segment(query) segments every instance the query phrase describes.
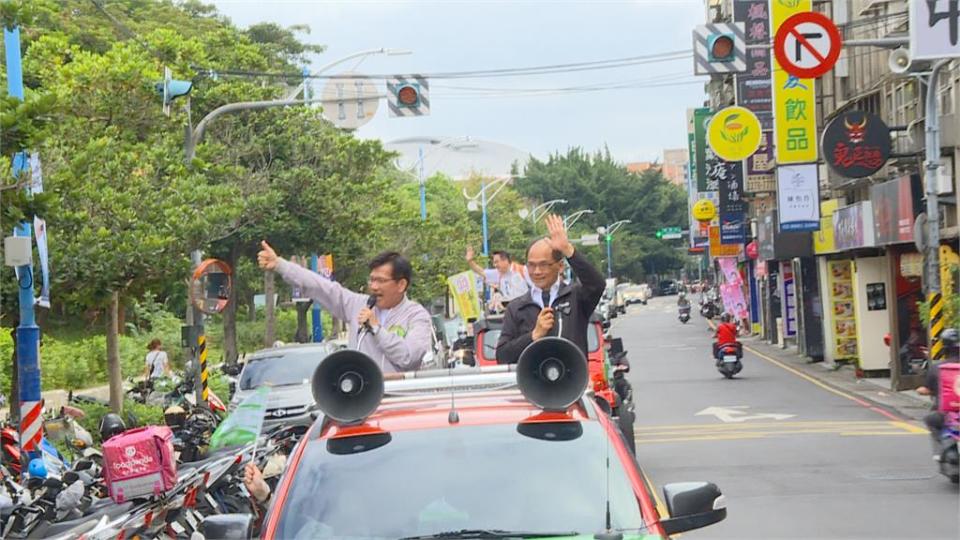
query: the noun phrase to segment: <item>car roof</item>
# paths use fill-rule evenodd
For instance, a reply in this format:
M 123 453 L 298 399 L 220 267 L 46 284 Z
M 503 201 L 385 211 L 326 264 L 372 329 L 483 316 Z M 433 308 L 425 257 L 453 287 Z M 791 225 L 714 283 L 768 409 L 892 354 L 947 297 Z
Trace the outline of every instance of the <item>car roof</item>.
M 247 361 L 286 356 L 292 353 L 296 354 L 313 351 L 318 352 L 331 352 L 344 347 L 347 344 L 341 340 L 334 340 L 315 343 L 290 344 L 272 348 L 262 349 L 249 354 L 246 359 Z
M 341 426 L 330 422 L 320 431 L 320 438 L 333 438 L 360 435 L 370 432 L 385 431 L 389 432 L 498 424 L 516 424 L 522 422 L 588 421 L 597 419 L 582 399 L 570 406 L 566 412 L 545 412 L 539 407 L 531 403 L 516 389 L 456 393 L 442 392 L 425 395 L 386 397 L 375 412 L 367 418 L 361 426 Z M 455 409 L 457 418 L 455 422 L 451 422 L 451 413 Z

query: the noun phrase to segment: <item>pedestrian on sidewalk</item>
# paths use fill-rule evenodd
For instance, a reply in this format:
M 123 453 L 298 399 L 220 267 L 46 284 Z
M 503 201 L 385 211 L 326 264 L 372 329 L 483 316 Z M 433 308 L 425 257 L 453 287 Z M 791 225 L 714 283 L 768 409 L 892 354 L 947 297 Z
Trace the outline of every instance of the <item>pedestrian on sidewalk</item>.
M 148 344 L 148 351 L 145 358 L 145 365 L 144 378 L 148 380 L 154 380 L 163 377 L 172 377 L 172 372 L 169 364 L 169 360 L 166 352 L 162 350 L 162 345 L 161 340 L 155 338 Z

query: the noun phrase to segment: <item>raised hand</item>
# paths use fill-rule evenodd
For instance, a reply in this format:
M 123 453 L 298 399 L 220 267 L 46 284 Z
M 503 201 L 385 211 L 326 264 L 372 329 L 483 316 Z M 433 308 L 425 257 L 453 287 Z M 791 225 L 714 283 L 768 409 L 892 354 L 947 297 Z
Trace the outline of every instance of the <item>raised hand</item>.
M 276 253 L 270 245 L 264 241 L 261 241 L 261 250 L 258 254 L 258 263 L 261 269 L 273 271 L 276 267 L 279 259 Z
M 475 257 L 475 252 L 473 247 L 471 246 L 467 246 L 465 258 L 467 262 L 468 262 L 472 261 Z
M 549 233 L 547 240 L 552 249 L 559 251 L 566 257 L 572 256 L 574 252 L 574 247 L 569 240 L 566 229 L 561 218 L 554 214 L 546 216 L 546 223 Z

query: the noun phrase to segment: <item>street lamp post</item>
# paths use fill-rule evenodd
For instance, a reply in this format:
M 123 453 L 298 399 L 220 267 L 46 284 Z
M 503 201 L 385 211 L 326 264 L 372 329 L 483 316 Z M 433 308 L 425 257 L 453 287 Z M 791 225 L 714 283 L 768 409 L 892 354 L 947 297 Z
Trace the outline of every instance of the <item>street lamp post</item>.
M 557 204 L 565 204 L 569 201 L 565 199 L 555 199 L 543 203 L 534 207 L 534 208 L 530 210 L 522 209 L 518 212 L 522 220 L 529 217 L 534 224 L 542 218 L 549 213 L 552 208 Z
M 613 278 L 612 269 L 612 240 L 613 234 L 617 232 L 622 226 L 631 222 L 631 220 L 621 220 L 604 227 L 599 227 L 597 230 L 599 234 L 605 235 L 606 246 L 607 250 L 607 278 Z
M 585 209 L 576 212 L 567 216 L 563 220 L 564 228 L 568 230 L 584 215 L 590 214 L 594 213 L 592 209 Z
M 463 188 L 462 194 L 468 201 L 468 209 L 474 212 L 477 208 L 477 199 L 480 198 L 480 207 L 482 214 L 483 255 L 488 257 L 489 251 L 489 242 L 488 227 L 487 206 L 501 191 L 513 177 L 508 176 L 498 178 L 489 184 L 484 180 L 481 181 L 481 188 L 479 192 L 472 196 L 468 194 L 466 188 Z M 496 186 L 496 190 L 491 194 L 487 196 L 487 190 Z

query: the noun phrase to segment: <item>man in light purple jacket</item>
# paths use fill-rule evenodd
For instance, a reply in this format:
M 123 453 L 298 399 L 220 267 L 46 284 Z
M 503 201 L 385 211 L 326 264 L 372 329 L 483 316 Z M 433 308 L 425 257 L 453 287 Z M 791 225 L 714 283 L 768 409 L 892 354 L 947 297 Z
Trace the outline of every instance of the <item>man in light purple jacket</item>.
M 318 302 L 336 318 L 349 322 L 349 348 L 357 349 L 361 329 L 366 327 L 369 334 L 363 340 L 359 350 L 378 362 L 385 373 L 418 370 L 423 358 L 432 348 L 432 320 L 426 309 L 405 296 L 412 280 L 412 267 L 407 259 L 395 252 L 384 252 L 370 262 L 368 284 L 370 296 L 351 291 L 317 273 L 278 257 L 273 249 L 265 242 L 261 242 L 262 249 L 257 256 L 261 268 L 277 272 L 288 284 L 302 288 L 306 296 Z M 377 299 L 373 309 L 367 306 L 371 295 Z

